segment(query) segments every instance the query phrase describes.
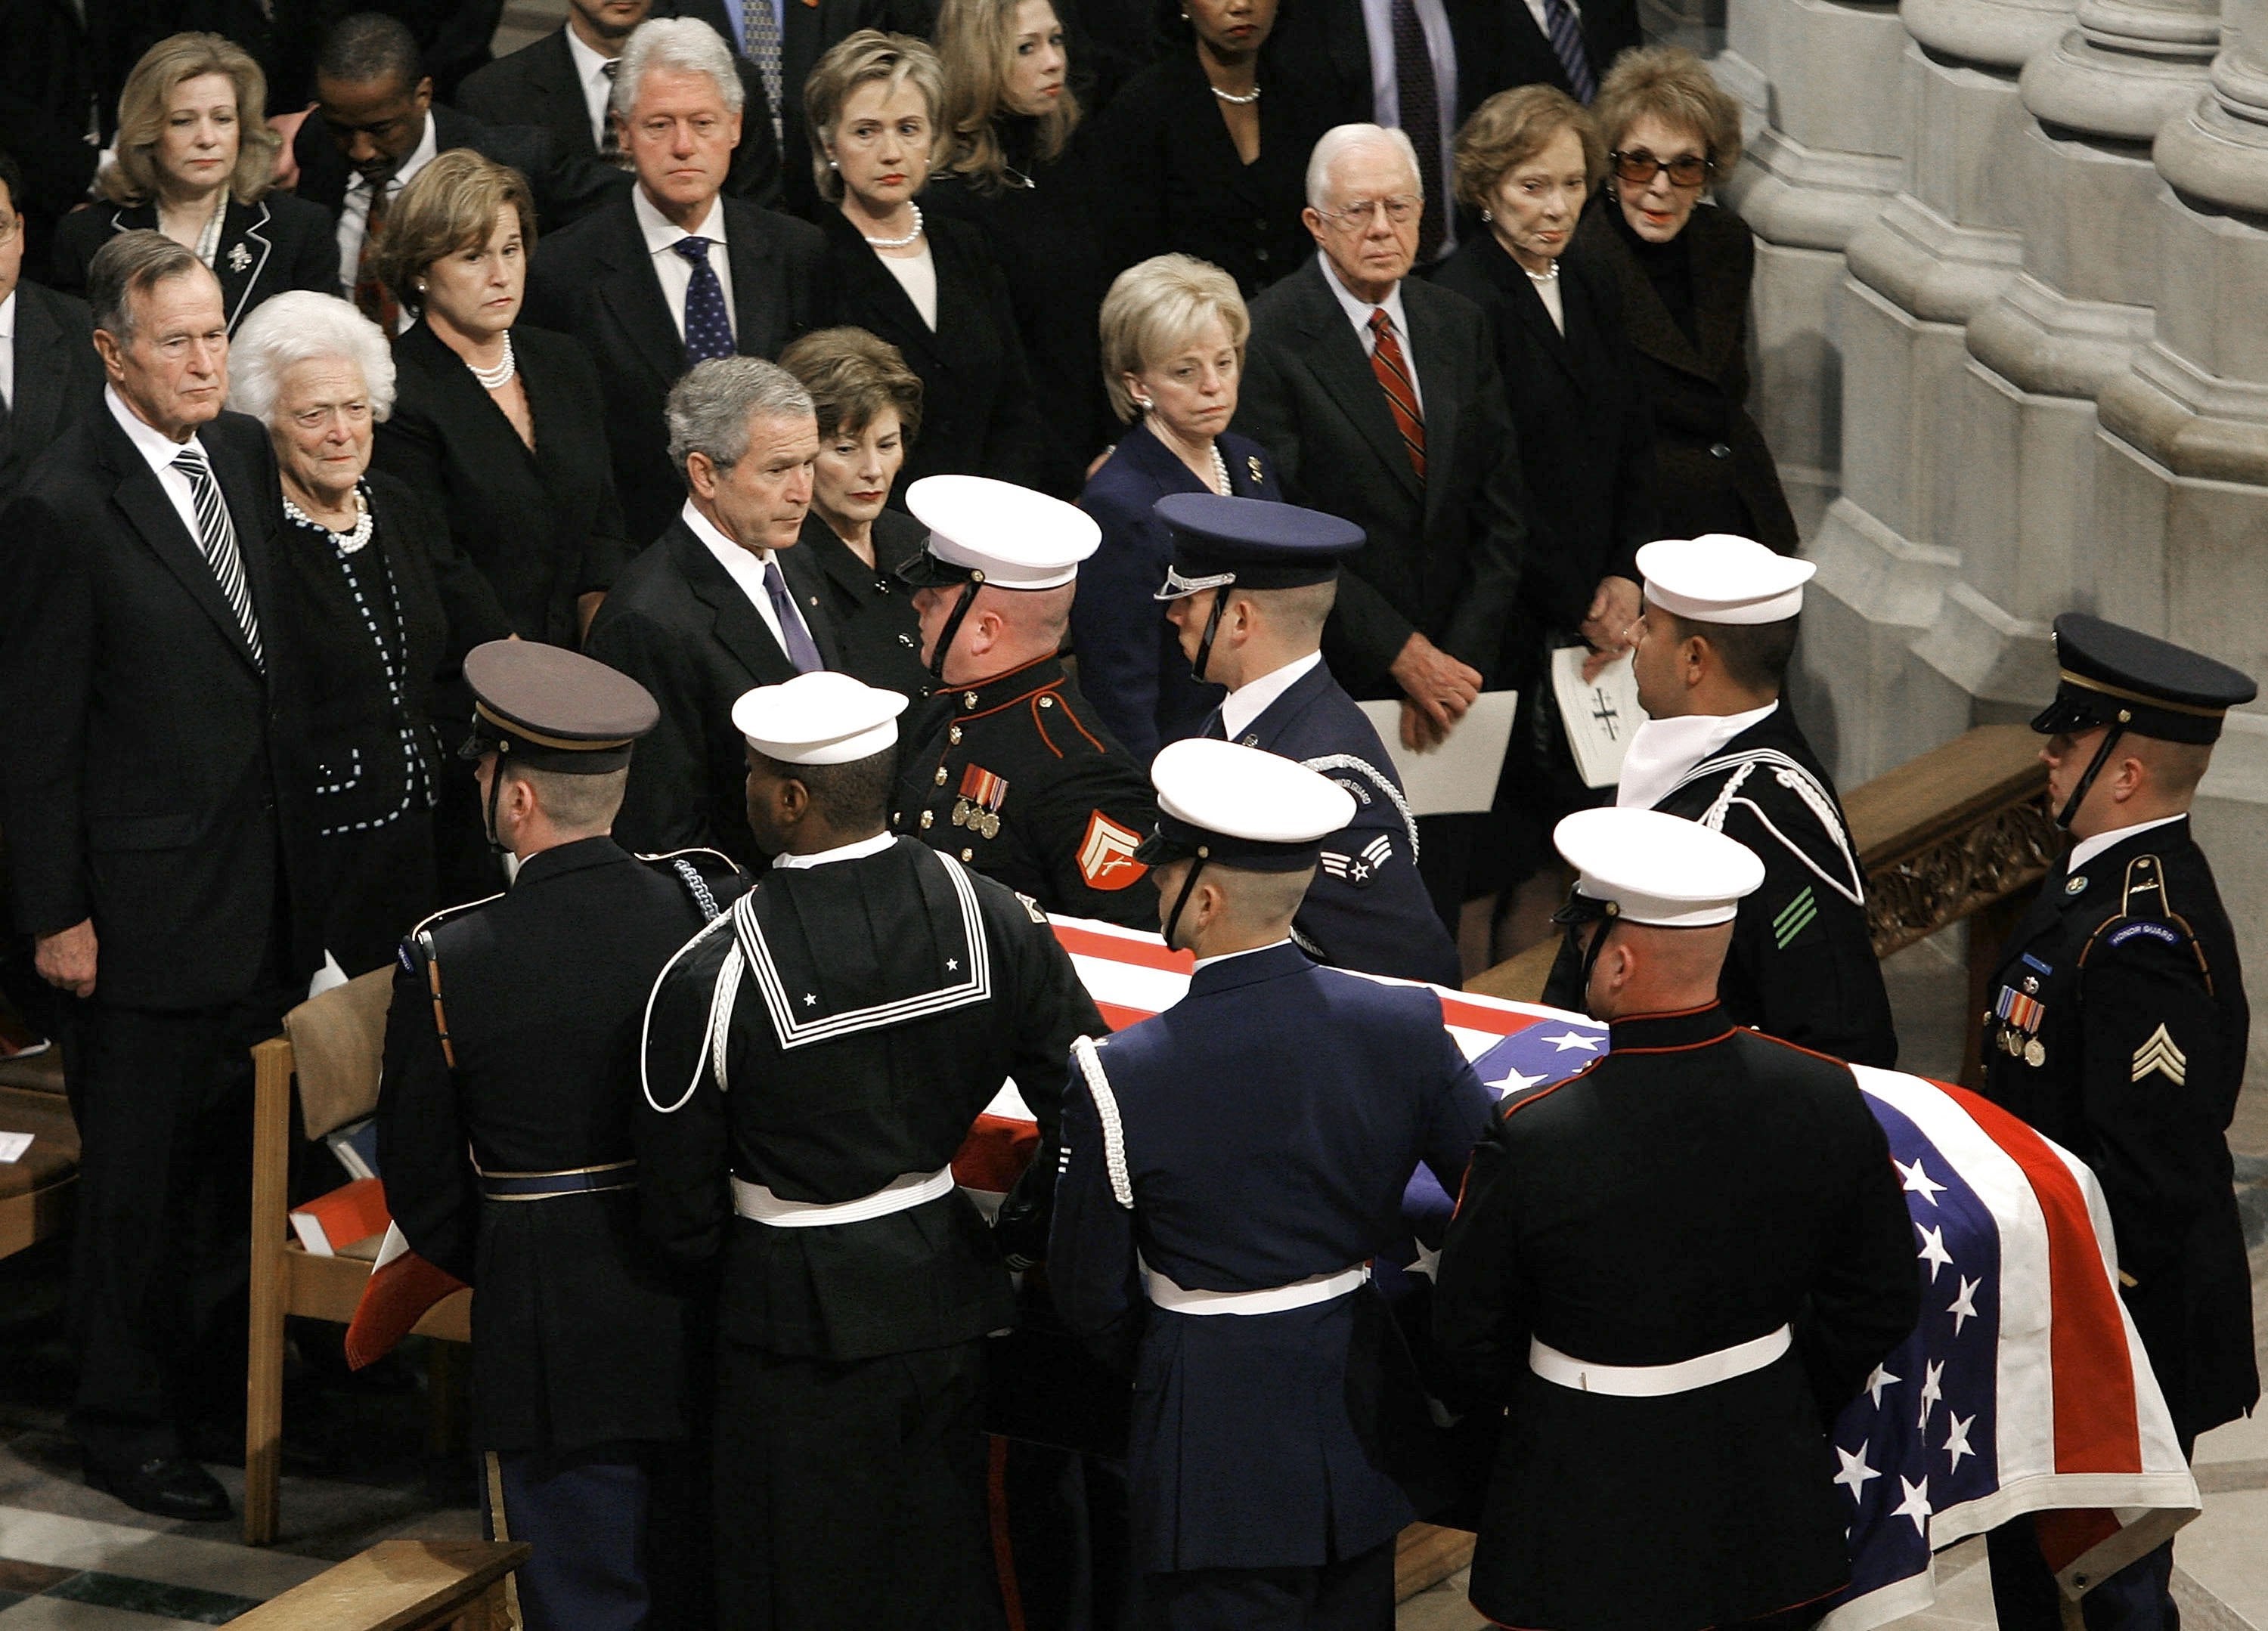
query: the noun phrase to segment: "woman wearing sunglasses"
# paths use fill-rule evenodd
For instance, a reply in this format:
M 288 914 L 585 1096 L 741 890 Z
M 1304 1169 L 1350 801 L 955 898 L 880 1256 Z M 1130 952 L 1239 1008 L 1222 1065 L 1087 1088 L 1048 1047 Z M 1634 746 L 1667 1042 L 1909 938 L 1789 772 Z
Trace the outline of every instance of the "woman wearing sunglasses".
M 1730 176 L 1742 152 L 1739 106 L 1692 54 L 1680 48 L 1653 47 L 1626 52 L 1607 74 L 1591 109 L 1609 151 L 1608 181 L 1577 231 L 1572 253 L 1609 269 L 1620 289 L 1623 321 L 1638 356 L 1656 432 L 1655 503 L 1659 536 L 1683 538 L 1724 532 L 1754 539 L 1781 553 L 1794 553 L 1799 537 L 1768 445 L 1743 406 L 1749 386 L 1745 343 L 1756 247 L 1748 228 L 1733 214 L 1704 201 L 1704 194 Z

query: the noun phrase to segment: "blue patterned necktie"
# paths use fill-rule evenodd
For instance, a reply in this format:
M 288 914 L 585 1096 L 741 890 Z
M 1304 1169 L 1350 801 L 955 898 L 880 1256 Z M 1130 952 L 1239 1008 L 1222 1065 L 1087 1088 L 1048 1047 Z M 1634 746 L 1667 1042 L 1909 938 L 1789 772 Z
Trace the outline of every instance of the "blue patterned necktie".
M 772 0 L 740 0 L 744 54 L 756 65 L 764 88 L 777 143 L 782 137 L 783 52 L 779 19 Z
M 1576 100 L 1589 105 L 1596 93 L 1596 81 L 1579 23 L 1567 0 L 1543 0 L 1550 45 L 1562 65 Z
M 776 555 L 765 562 L 763 571 L 765 590 L 778 623 L 783 649 L 799 675 L 821 670 L 825 665 L 801 620 L 786 586 Z
M 197 527 L 197 541 L 240 628 L 256 666 L 264 671 L 264 650 L 232 519 L 218 484 L 201 448 L 193 443 L 174 458 L 171 467 L 183 474 L 190 484 Z
M 708 257 L 713 240 L 699 236 L 688 236 L 677 241 L 672 247 L 690 264 L 691 276 L 684 306 L 684 341 L 688 365 L 735 354 L 734 338 L 718 276 Z

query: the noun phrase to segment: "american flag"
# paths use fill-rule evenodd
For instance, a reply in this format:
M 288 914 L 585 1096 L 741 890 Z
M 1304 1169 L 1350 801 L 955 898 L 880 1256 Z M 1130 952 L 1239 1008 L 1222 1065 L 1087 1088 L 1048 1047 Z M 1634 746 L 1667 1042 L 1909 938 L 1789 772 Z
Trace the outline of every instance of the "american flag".
M 1934 1598 L 1932 1553 L 2028 1512 L 2043 1513 L 2042 1540 L 2067 1589 L 2078 1591 L 2158 1545 L 2197 1513 L 2199 1499 L 2158 1387 L 2118 1295 L 2108 1211 L 2094 1174 L 2075 1157 L 1970 1092 L 1910 1075 L 1854 1066 L 1854 1074 L 1886 1133 L 1912 1221 L 1926 1311 L 1915 1333 L 1885 1360 L 1834 1426 L 1835 1480 L 1850 1507 L 1852 1582 L 1827 1613 L 1821 1631 L 1866 1631 L 1926 1607 Z M 1486 1084 L 1500 1096 L 1548 1085 L 1572 1075 L 1608 1052 L 1605 1027 L 1563 1011 L 1439 988 L 1446 1026 Z M 1158 938 L 1083 920 L 1057 919 L 1054 926 L 1108 1024 L 1119 1030 L 1169 1006 L 1185 992 L 1191 958 L 1167 951 Z M 1453 1204 L 1421 1166 L 1407 1195 L 1416 1272 L 1425 1273 Z M 993 1139 L 1029 1122 L 1012 1089 L 994 1106 Z M 972 1177 L 983 1128 L 957 1167 Z

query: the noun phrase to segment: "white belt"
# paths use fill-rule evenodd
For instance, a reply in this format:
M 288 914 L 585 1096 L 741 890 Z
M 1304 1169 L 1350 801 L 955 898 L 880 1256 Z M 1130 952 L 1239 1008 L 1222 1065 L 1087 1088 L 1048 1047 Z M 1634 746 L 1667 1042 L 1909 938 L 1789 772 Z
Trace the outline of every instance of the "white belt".
M 950 1165 L 932 1174 L 905 1174 L 873 1194 L 840 1203 L 802 1202 L 780 1199 L 765 1187 L 734 1177 L 732 1181 L 735 1210 L 740 1216 L 772 1227 L 795 1228 L 824 1226 L 864 1222 L 906 1210 L 946 1195 L 956 1183 Z
M 1790 1327 L 1784 1326 L 1764 1336 L 1681 1362 L 1658 1366 L 1613 1366 L 1584 1363 L 1531 1338 L 1529 1368 L 1540 1378 L 1569 1389 L 1625 1397 L 1659 1397 L 1689 1392 L 1763 1369 L 1786 1353 L 1793 1343 Z
M 1288 1311 L 1324 1303 L 1354 1291 L 1372 1277 L 1369 1263 L 1278 1287 L 1243 1291 L 1221 1291 L 1184 1289 L 1144 1263 L 1141 1267 L 1146 1292 L 1152 1304 L 1169 1311 L 1190 1315 L 1258 1315 Z

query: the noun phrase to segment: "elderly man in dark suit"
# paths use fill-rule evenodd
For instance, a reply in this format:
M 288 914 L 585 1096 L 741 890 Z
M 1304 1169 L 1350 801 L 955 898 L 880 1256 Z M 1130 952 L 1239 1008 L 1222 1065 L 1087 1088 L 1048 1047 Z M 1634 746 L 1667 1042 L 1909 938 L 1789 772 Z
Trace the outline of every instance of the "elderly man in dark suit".
M 653 0 L 570 0 L 567 19 L 557 30 L 478 70 L 465 81 L 457 98 L 463 111 L 493 126 L 535 126 L 549 132 L 563 156 L 625 166 L 619 129 L 610 109 L 611 92 L 627 42 L 648 16 Z M 777 203 L 780 194 L 779 154 L 770 117 L 746 117 L 724 190 L 730 195 L 767 204 Z M 752 109 L 770 109 L 763 84 L 754 64 L 736 62 L 747 103 Z
M 1337 128 L 1320 140 L 1309 166 L 1305 219 L 1321 253 L 1257 299 L 1235 428 L 1271 451 L 1285 498 L 1356 522 L 1370 541 L 1345 570 L 1322 648 L 1331 671 L 1356 698 L 1401 697 L 1404 745 L 1426 747 L 1445 741 L 1480 692 L 1512 612 L 1526 542 L 1525 494 L 1516 438 L 1485 313 L 1464 297 L 1408 278 L 1416 251 L 1425 187 L 1408 139 L 1400 132 L 1358 123 Z M 1422 826 L 1421 869 L 1443 916 L 1454 924 L 1461 904 L 1471 824 L 1461 818 L 1428 818 Z
M 227 340 L 218 283 L 190 251 L 151 231 L 117 235 L 95 257 L 90 283 L 96 341 L 109 382 L 100 404 L 48 450 L 0 524 L 0 824 L 9 834 L 17 927 L 34 937 L 38 972 L 77 1001 L 66 1039 L 83 1156 L 71 1297 L 80 1372 L 70 1419 L 92 1484 L 143 1510 L 177 1518 L 225 1517 L 225 1493 L 188 1454 L 181 1415 L 226 1398 L 219 1371 L 197 1365 L 239 1310 L 247 1259 L 241 1204 L 248 1178 L 249 1045 L 273 1031 L 291 985 L 313 966 L 286 921 L 293 856 L 293 628 L 280 609 L 278 478 L 264 426 L 225 412 Z
M 745 748 L 730 715 L 743 692 L 842 663 L 821 570 L 795 547 L 809 509 L 819 437 L 812 398 L 791 373 L 759 358 L 723 358 L 700 364 L 671 390 L 666 407 L 668 452 L 688 490 L 676 518 L 657 541 L 620 573 L 588 636 L 588 653 L 643 682 L 661 706 L 661 723 L 641 743 L 614 831 L 628 849 L 649 853 L 697 846 L 719 849 L 744 866 L 761 863 L 747 819 Z
M 592 354 L 608 398 L 607 434 L 629 537 L 650 540 L 667 526 L 684 497 L 682 472 L 666 447 L 663 408 L 667 391 L 691 365 L 722 356 L 775 357 L 790 340 L 816 325 L 826 293 L 819 272 L 825 244 L 814 226 L 721 195 L 747 102 L 728 46 L 705 24 L 679 18 L 644 24 L 625 50 L 612 94 L 637 180 L 629 195 L 541 243 L 530 273 L 526 320 L 576 335 Z

